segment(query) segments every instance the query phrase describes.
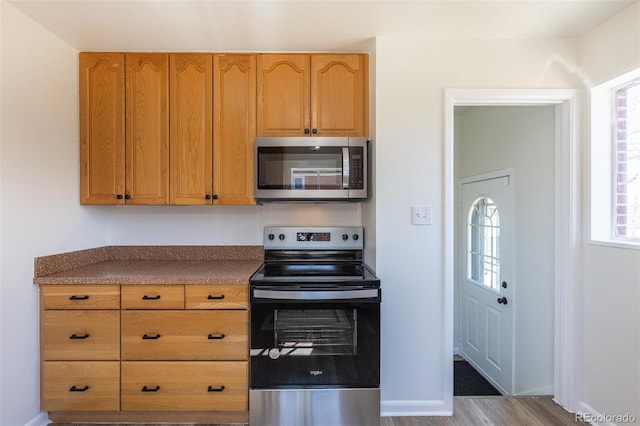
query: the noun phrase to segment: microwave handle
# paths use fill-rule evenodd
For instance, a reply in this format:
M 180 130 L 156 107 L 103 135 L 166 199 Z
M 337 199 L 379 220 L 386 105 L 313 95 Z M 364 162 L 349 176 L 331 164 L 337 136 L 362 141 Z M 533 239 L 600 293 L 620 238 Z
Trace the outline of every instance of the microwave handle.
M 349 147 L 342 147 L 343 153 L 342 157 L 343 161 L 342 185 L 343 189 L 349 189 L 350 166 L 350 156 Z

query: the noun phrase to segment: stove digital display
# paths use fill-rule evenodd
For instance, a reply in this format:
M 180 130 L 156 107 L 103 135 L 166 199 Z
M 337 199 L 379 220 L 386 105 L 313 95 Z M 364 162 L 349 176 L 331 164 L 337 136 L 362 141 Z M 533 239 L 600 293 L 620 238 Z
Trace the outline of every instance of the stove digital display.
M 331 241 L 331 234 L 328 232 L 298 232 L 296 239 L 298 241 L 322 241 L 327 242 Z

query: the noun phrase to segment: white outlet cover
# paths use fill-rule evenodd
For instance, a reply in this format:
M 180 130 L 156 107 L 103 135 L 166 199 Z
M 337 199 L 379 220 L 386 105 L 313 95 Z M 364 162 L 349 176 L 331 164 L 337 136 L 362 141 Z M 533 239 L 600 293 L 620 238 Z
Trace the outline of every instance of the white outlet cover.
M 432 209 L 430 205 L 413 205 L 411 208 L 412 225 L 432 225 Z

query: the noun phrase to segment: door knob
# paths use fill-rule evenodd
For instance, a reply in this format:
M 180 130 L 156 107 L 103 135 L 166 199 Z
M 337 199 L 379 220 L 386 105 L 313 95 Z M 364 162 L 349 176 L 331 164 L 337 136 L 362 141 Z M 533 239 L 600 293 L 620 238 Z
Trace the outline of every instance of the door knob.
M 497 302 L 500 304 L 504 304 L 505 306 L 508 302 L 508 301 L 506 297 L 501 297 L 497 299 Z

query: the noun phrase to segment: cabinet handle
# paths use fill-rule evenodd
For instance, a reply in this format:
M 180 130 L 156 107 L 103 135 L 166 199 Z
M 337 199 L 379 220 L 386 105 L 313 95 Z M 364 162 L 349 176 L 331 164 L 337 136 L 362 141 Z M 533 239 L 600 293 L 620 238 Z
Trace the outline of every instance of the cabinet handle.
M 217 296 L 212 295 L 208 295 L 207 299 L 210 300 L 220 300 L 225 298 L 225 294 Z
M 212 198 L 214 199 L 212 200 L 218 200 L 219 198 L 220 197 L 216 194 L 213 194 Z
M 141 390 L 141 392 L 157 392 L 160 390 L 160 386 L 156 386 L 153 388 L 148 388 L 147 386 L 143 386 Z
M 132 197 L 128 194 L 127 194 L 123 197 L 127 200 L 130 200 Z
M 81 388 L 79 388 L 74 385 L 70 388 L 69 387 L 69 392 L 83 392 L 87 391 L 90 387 L 87 385 Z
M 225 336 L 225 334 L 213 335 L 215 334 L 209 334 L 208 337 L 209 340 L 216 340 L 223 339 Z
M 90 337 L 90 334 L 87 333 L 83 335 L 77 335 L 74 333 L 68 338 L 71 339 L 86 339 Z
M 205 197 L 206 201 L 207 200 L 211 199 L 211 195 L 210 194 L 206 194 Z
M 147 340 L 156 340 L 160 338 L 161 336 L 162 335 L 158 334 L 151 336 L 153 335 L 144 334 L 142 337 L 142 339 Z
M 88 295 L 81 296 L 73 295 L 69 297 L 69 300 L 73 301 L 82 300 L 87 300 L 91 297 Z
M 117 193 L 116 198 L 119 200 L 123 199 L 123 195 L 122 194 L 118 194 Z
M 317 134 L 318 132 L 318 130 L 314 128 L 312 131 L 313 134 Z
M 143 295 L 142 298 L 142 300 L 159 300 L 161 297 L 161 295 L 157 295 L 153 296 Z
M 220 392 L 224 391 L 225 387 L 226 386 L 222 386 L 215 388 L 210 385 L 209 384 L 207 391 L 210 392 Z
M 310 133 L 310 129 L 309 128 L 305 128 L 304 131 L 305 134 L 309 134 Z

